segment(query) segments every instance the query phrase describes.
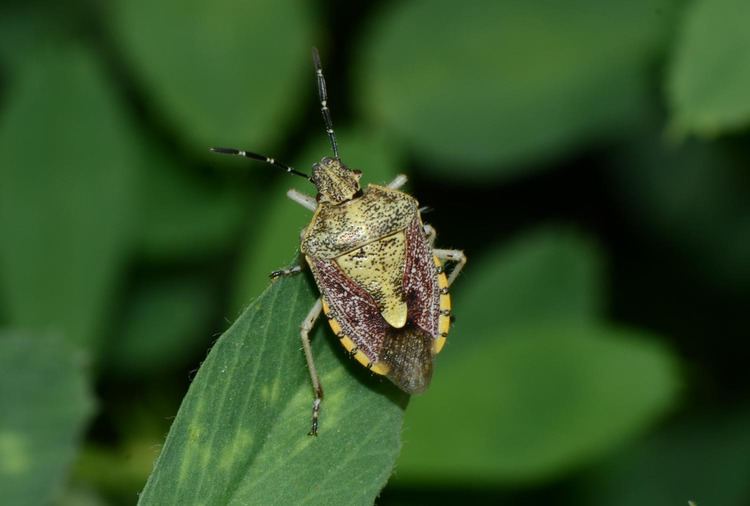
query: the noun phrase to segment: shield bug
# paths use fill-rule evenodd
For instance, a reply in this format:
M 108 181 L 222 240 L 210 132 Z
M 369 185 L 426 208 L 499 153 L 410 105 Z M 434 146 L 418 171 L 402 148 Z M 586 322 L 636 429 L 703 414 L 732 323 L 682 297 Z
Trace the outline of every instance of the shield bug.
M 407 181 L 402 174 L 385 186 L 369 185 L 363 189 L 359 183 L 361 171 L 349 169 L 341 160 L 328 106 L 326 85 L 317 49 L 313 48 L 313 59 L 322 114 L 333 155 L 314 163 L 311 177 L 267 156 L 233 148 L 211 148 L 215 152 L 241 156 L 262 161 L 309 180 L 318 190 L 315 198 L 291 189 L 287 194 L 289 198 L 313 212 L 312 220 L 302 233 L 300 250 L 311 270 L 321 294 L 301 324 L 301 338 L 314 392 L 311 435 L 317 435 L 318 421 L 323 393 L 311 350 L 309 334 L 322 311 L 327 318 L 330 326 L 349 355 L 375 374 L 383 375 L 408 394 L 422 393 L 431 382 L 433 357 L 441 351 L 450 328 L 451 310 L 449 288 L 465 264 L 466 258 L 461 250 L 434 249 L 435 230 L 422 222 L 417 200 L 398 189 Z M 271 273 L 272 278 L 301 272 L 302 266 L 296 266 Z M 448 276 L 444 271 L 444 261 L 455 265 Z

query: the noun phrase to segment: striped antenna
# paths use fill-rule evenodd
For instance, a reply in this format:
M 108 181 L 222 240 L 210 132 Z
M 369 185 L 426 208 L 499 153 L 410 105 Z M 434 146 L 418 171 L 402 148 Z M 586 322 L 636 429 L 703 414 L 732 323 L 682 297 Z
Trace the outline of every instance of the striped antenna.
M 318 50 L 317 48 L 313 47 L 312 52 L 313 59 L 317 81 L 318 92 L 321 106 L 321 111 L 324 121 L 326 130 L 332 149 L 335 158 L 340 160 L 335 134 L 333 129 L 331 116 L 328 106 L 327 91 L 325 79 L 323 75 L 322 67 Z
M 278 162 L 273 158 L 255 153 L 234 148 L 218 147 L 212 147 L 210 150 L 217 153 L 240 156 L 268 163 L 284 170 L 285 172 L 299 176 L 311 181 L 310 176 L 284 164 Z

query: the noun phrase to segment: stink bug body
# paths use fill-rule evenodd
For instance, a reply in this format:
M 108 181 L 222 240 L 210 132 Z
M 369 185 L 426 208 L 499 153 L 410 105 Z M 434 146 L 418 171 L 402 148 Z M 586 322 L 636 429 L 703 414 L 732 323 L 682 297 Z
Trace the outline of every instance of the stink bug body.
M 215 152 L 237 155 L 263 161 L 308 179 L 318 190 L 315 198 L 290 189 L 287 196 L 315 213 L 301 236 L 301 251 L 312 272 L 321 294 L 301 324 L 301 337 L 314 391 L 311 435 L 316 435 L 323 392 L 316 370 L 308 336 L 321 311 L 325 314 L 333 331 L 349 354 L 373 373 L 385 376 L 405 392 L 412 394 L 423 392 L 431 381 L 433 357 L 442 349 L 450 327 L 451 303 L 448 290 L 467 260 L 462 251 L 434 249 L 435 230 L 422 222 L 417 200 L 398 189 L 407 181 L 402 174 L 386 186 L 370 185 L 363 190 L 359 183 L 361 172 L 347 168 L 341 161 L 327 103 L 327 91 L 317 50 L 313 48 L 313 57 L 323 118 L 334 157 L 325 157 L 313 166 L 312 177 L 265 156 L 232 148 L 211 148 Z M 275 277 L 301 272 L 301 265 L 270 274 Z M 447 277 L 443 269 L 443 262 L 456 263 Z

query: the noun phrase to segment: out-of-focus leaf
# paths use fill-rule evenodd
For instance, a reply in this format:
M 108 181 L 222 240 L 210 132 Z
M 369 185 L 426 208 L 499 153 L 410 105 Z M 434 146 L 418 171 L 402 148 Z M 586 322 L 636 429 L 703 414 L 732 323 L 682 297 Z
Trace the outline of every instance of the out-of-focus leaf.
M 745 127 L 750 121 L 750 57 L 750 30 L 747 23 L 750 18 L 750 2 L 743 0 L 696 0 L 687 7 L 680 34 L 677 41 L 668 80 L 668 92 L 673 111 L 673 122 L 678 130 L 692 132 L 711 136 L 723 131 Z
M 420 417 L 410 417 L 405 424 L 403 452 L 399 460 L 397 477 L 401 482 L 480 483 L 485 484 L 537 480 L 561 473 L 600 457 L 649 426 L 673 404 L 677 389 L 675 362 L 667 351 L 639 332 L 618 331 L 602 326 L 551 325 L 517 327 L 511 338 L 493 339 L 496 330 L 489 326 L 477 337 L 482 345 L 451 358 L 448 350 L 438 363 L 431 390 L 424 396 L 411 401 Z
M 280 138 L 281 127 L 297 112 L 298 100 L 312 84 L 314 76 L 310 54 L 312 44 L 313 14 L 308 3 L 300 0 L 221 0 L 213 2 L 168 0 L 155 3 L 147 0 L 121 0 L 112 6 L 113 29 L 121 49 L 151 96 L 154 107 L 167 114 L 172 122 L 185 133 L 192 144 L 199 146 L 217 145 L 262 146 Z
M 251 225 L 252 229 L 247 239 L 241 260 L 233 306 L 238 309 L 243 307 L 269 283 L 268 275 L 273 271 L 290 264 L 289 252 L 299 248 L 300 232 L 311 221 L 312 213 L 286 198 L 285 193 L 288 188 L 293 187 L 312 196 L 316 193 L 315 188 L 301 179 L 287 177 L 274 186 L 272 191 L 267 192 L 270 199 L 263 210 Z M 363 129 L 336 129 L 341 159 L 349 168 L 363 170 L 361 184 L 387 184 L 397 173 L 404 172 L 404 167 L 393 145 L 381 134 Z M 295 167 L 308 174 L 312 165 L 325 156 L 331 156 L 327 137 L 321 133 L 313 143 L 304 150 Z
M 133 212 L 136 206 L 137 165 L 140 161 L 139 147 L 112 84 L 102 73 L 97 63 L 86 50 L 67 48 L 36 55 L 8 91 L 6 108 L 0 120 L 0 235 L 4 244 L 0 251 L 0 291 L 10 323 L 21 328 L 53 328 L 62 332 L 67 338 L 83 344 L 93 341 L 108 305 L 114 285 L 130 244 Z
M 560 473 L 600 456 L 647 425 L 668 407 L 675 393 L 675 376 L 671 357 L 662 349 L 639 338 L 639 334 L 616 331 L 597 323 L 602 311 L 604 295 L 602 260 L 596 248 L 582 236 L 564 230 L 542 229 L 521 237 L 509 246 L 493 250 L 478 262 L 471 262 L 456 283 L 454 302 L 457 323 L 442 354 L 438 357 L 431 390 L 412 402 L 405 419 L 404 450 L 398 464 L 398 479 L 402 482 L 498 483 L 539 479 Z M 455 430 L 469 425 L 472 430 Z
M 743 506 L 750 503 L 750 411 L 728 415 L 724 413 L 715 413 L 711 416 L 706 415 L 668 428 L 646 440 L 619 456 L 608 465 L 600 467 L 595 485 L 589 488 L 589 499 L 585 504 L 616 506 L 662 506 L 668 504 L 685 504 L 688 499 L 693 499 L 697 505 Z
M 94 490 L 89 487 L 81 486 L 74 486 L 65 490 L 62 496 L 57 499 L 54 506 L 108 506 L 108 503 L 97 494 Z
M 302 260 L 301 257 L 291 257 L 289 253 L 299 249 L 301 231 L 311 219 L 312 213 L 286 198 L 285 192 L 291 185 L 282 183 L 272 185 L 268 192 L 266 203 L 258 214 L 259 221 L 250 223 L 246 234 L 242 253 L 239 262 L 239 271 L 235 279 L 234 294 L 230 314 L 235 315 L 270 284 L 269 274 L 275 270 L 281 269 Z
M 141 240 L 140 244 L 141 252 L 150 258 L 160 259 L 179 257 L 194 257 L 220 251 L 235 239 L 240 228 L 246 202 L 252 202 L 252 198 L 216 178 L 212 179 L 189 173 L 186 167 L 179 167 L 156 149 L 151 149 L 149 163 L 144 168 L 147 183 L 144 187 L 143 215 L 140 228 Z
M 602 260 L 597 248 L 587 239 L 570 231 L 549 228 L 537 230 L 522 236 L 509 245 L 492 249 L 476 262 L 472 259 L 456 283 L 453 303 L 457 320 L 455 338 L 449 337 L 448 353 L 455 347 L 463 349 L 478 345 L 474 332 L 487 328 L 495 329 L 494 336 L 506 336 L 518 325 L 545 322 L 592 322 L 600 317 L 605 299 Z
M 141 489 L 153 468 L 153 460 L 163 436 L 154 439 L 146 438 L 142 440 L 128 440 L 120 447 L 114 448 L 91 445 L 87 445 L 80 452 L 73 475 L 76 482 L 83 483 L 93 487 L 105 497 L 121 500 L 110 500 L 107 504 L 131 503 Z M 76 506 L 71 500 L 71 506 Z
M 28 2 L 3 2 L 0 6 L 0 65 L 10 76 L 27 62 L 30 56 L 43 47 L 61 43 L 70 38 L 69 28 L 75 24 L 72 20 L 79 13 L 75 2 L 69 2 L 64 5 L 57 3 L 47 3 L 42 6 L 39 2 L 30 1 Z
M 170 384 L 169 376 L 160 375 L 145 388 L 140 386 L 131 388 L 131 394 L 120 395 L 119 402 L 115 403 L 110 399 L 105 417 L 113 422 L 110 426 L 112 436 L 105 444 L 95 441 L 88 441 L 80 450 L 71 473 L 71 482 L 93 488 L 110 504 L 130 504 L 138 496 L 154 467 L 154 461 L 163 446 L 164 438 L 173 420 L 180 403 L 179 394 L 184 392 L 180 383 Z
M 165 372 L 176 366 L 185 366 L 185 360 L 195 354 L 199 346 L 208 344 L 207 325 L 215 309 L 213 287 L 201 277 L 163 280 L 145 283 L 131 296 L 120 333 L 116 332 L 107 342 L 105 364 L 106 372 L 134 376 Z
M 714 144 L 688 143 L 681 146 L 670 146 L 650 139 L 630 145 L 629 154 L 615 172 L 616 189 L 620 192 L 622 202 L 631 210 L 636 224 L 649 230 L 661 241 L 674 244 L 679 252 L 692 260 L 697 270 L 704 272 L 709 278 L 731 286 L 750 286 L 750 197 L 750 182 L 747 177 L 747 164 Z
M 86 421 L 92 410 L 93 404 L 86 382 L 86 373 L 79 353 L 75 352 L 61 339 L 37 335 L 26 335 L 5 332 L 0 338 L 0 487 L 3 503 L 20 506 L 47 504 L 60 493 L 69 466 L 73 458 Z
M 199 503 L 207 505 L 262 504 L 371 504 L 389 476 L 400 446 L 399 438 L 405 397 L 389 384 L 369 377 L 365 369 L 347 360 L 352 367 L 342 367 L 344 354 L 327 330 L 318 332 L 314 340 L 313 351 L 326 395 L 322 408 L 320 434 L 317 438 L 308 436 L 312 392 L 299 341 L 299 325 L 316 298 L 303 275 L 277 281 L 247 308 L 231 328 L 218 340 L 196 376 L 175 420 L 154 470 L 140 498 L 141 505 Z
M 565 2 L 529 2 L 522 0 L 486 0 L 457 4 L 449 0 L 391 3 L 370 36 L 360 69 L 361 96 L 366 113 L 404 138 L 420 156 L 431 163 L 431 171 L 460 178 L 510 174 L 532 166 L 520 162 L 548 158 L 585 141 L 619 133 L 641 116 L 644 104 L 645 66 L 660 49 L 661 28 L 669 17 L 671 1 L 602 2 L 595 0 L 576 0 Z

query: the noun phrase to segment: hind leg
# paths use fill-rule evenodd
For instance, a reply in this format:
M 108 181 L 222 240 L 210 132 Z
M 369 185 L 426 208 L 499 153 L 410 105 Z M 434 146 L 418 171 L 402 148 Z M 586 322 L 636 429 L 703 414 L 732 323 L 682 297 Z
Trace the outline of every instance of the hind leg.
M 456 264 L 447 279 L 449 287 L 453 283 L 468 260 L 462 250 L 442 249 L 433 249 L 434 255 L 444 262 L 453 262 Z
M 308 435 L 317 436 L 318 426 L 318 421 L 323 394 L 323 390 L 315 365 L 312 352 L 309 335 L 322 310 L 322 301 L 319 297 L 303 321 L 300 328 L 300 333 L 304 352 L 313 387 L 314 397 L 312 408 L 312 422 L 311 429 Z

